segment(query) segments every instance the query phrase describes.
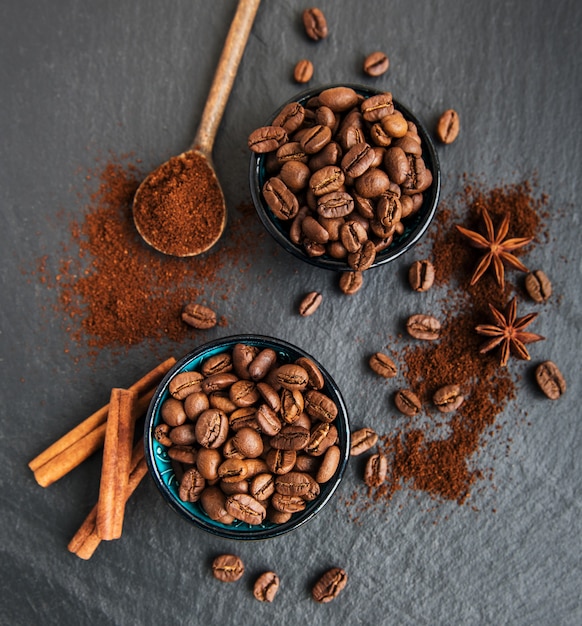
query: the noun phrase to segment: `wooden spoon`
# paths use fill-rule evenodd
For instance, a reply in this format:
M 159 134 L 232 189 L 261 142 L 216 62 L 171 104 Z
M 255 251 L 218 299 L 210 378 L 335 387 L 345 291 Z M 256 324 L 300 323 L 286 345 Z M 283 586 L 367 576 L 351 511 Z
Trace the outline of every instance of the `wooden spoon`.
M 261 0 L 239 0 L 236 12 L 229 30 L 197 132 L 189 150 L 171 158 L 148 175 L 139 186 L 133 201 L 133 219 L 138 232 L 149 245 L 165 254 L 182 257 L 194 256 L 203 253 L 216 243 L 224 231 L 227 213 L 223 194 L 212 161 L 212 150 L 215 137 Z

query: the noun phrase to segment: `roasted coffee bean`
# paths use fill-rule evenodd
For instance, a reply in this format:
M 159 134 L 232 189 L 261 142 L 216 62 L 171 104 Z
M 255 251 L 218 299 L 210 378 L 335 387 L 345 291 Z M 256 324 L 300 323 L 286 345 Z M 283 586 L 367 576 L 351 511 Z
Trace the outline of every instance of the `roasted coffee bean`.
M 566 382 L 561 372 L 555 363 L 548 360 L 538 365 L 535 371 L 536 382 L 541 390 L 549 399 L 556 400 L 565 392 L 567 387 Z
M 204 376 L 209 376 L 213 374 L 228 372 L 232 371 L 232 356 L 228 353 L 222 353 L 209 356 L 202 365 L 201 371 Z
M 325 394 L 317 390 L 310 390 L 305 393 L 305 410 L 310 416 L 321 421 L 329 423 L 333 421 L 338 416 L 338 408 L 334 401 Z
M 352 196 L 346 192 L 336 191 L 324 195 L 317 199 L 317 213 L 324 218 L 335 218 L 344 217 L 350 214 L 354 208 L 354 201 Z
M 263 381 L 257 383 L 257 389 L 261 395 L 261 396 L 269 408 L 273 410 L 276 414 L 280 409 L 280 398 L 274 388 L 269 384 Z M 296 364 L 299 364 L 298 360 Z
M 345 179 L 344 173 L 340 167 L 333 165 L 328 165 L 313 173 L 309 181 L 309 187 L 314 195 L 317 197 L 337 191 L 343 186 Z
M 270 471 L 278 475 L 284 474 L 292 470 L 295 465 L 296 459 L 296 450 L 286 450 L 273 448 L 267 453 L 266 460 L 267 465 Z
M 422 340 L 436 340 L 440 337 L 441 329 L 441 324 L 435 317 L 422 314 L 417 314 L 409 317 L 406 324 L 407 333 L 414 338 Z
M 308 443 L 303 450 L 309 454 L 316 455 L 319 455 L 323 443 L 327 438 L 331 427 L 330 423 L 322 422 L 311 430 Z
M 251 496 L 245 493 L 236 493 L 227 497 L 225 504 L 226 511 L 235 518 L 250 525 L 259 525 L 264 521 L 266 514 L 266 509 L 260 502 Z
M 303 449 L 309 441 L 310 434 L 309 430 L 303 427 L 291 424 L 283 427 L 280 432 L 269 439 L 271 447 L 280 450 L 290 450 L 297 451 Z
M 387 174 L 382 170 L 378 168 L 372 168 L 374 169 L 369 169 L 356 179 L 355 184 L 355 189 L 357 194 L 365 198 L 376 198 L 383 194 L 390 187 L 390 180 Z
M 154 427 L 154 437 L 157 442 L 165 446 L 169 447 L 173 445 L 172 441 L 169 437 L 169 433 L 171 428 L 168 424 L 162 423 Z
M 283 524 L 289 521 L 292 517 L 292 513 L 284 512 L 277 511 L 277 510 L 270 506 L 269 506 L 267 510 L 267 519 L 273 523 L 278 524 Z
M 256 386 L 255 382 L 247 380 L 238 380 L 230 386 L 229 395 L 230 400 L 238 407 L 248 407 L 254 405 L 259 400 L 260 396 Z
M 296 64 L 294 68 L 293 75 L 295 82 L 302 84 L 309 82 L 313 76 L 314 69 L 313 64 L 310 60 L 306 59 L 300 59 Z
M 535 270 L 535 271 L 528 273 L 525 278 L 525 287 L 527 292 L 531 299 L 538 303 L 542 303 L 549 299 L 552 293 L 552 285 L 546 274 L 541 270 Z
M 328 482 L 335 474 L 339 466 L 341 455 L 341 449 L 336 445 L 331 445 L 326 451 L 324 455 L 320 466 L 316 475 L 316 481 L 321 484 Z
M 400 138 L 405 136 L 408 131 L 408 125 L 406 120 L 401 112 L 396 109 L 393 113 L 382 118 L 380 122 L 382 127 L 388 136 L 394 138 Z
M 319 101 L 320 105 L 326 106 L 336 113 L 344 112 L 354 108 L 358 104 L 359 98 L 357 93 L 352 88 L 340 86 L 326 89 L 319 94 Z
M 344 294 L 349 295 L 353 295 L 359 291 L 363 284 L 363 273 L 360 271 L 355 271 L 351 272 L 347 271 L 341 273 L 339 280 L 339 285 L 340 289 Z
M 303 297 L 298 307 L 298 311 L 301 316 L 306 317 L 312 315 L 318 309 L 322 302 L 323 297 L 321 293 L 314 291 L 310 292 Z
M 188 423 L 172 428 L 168 436 L 175 445 L 190 446 L 197 442 L 197 438 L 195 429 L 195 425 L 191 423 Z
M 264 348 L 253 358 L 248 367 L 248 372 L 252 380 L 256 381 L 265 377 L 267 373 L 275 363 L 277 359 L 277 354 L 272 348 Z
M 340 164 L 343 152 L 341 146 L 335 141 L 331 141 L 319 151 L 308 159 L 308 165 L 311 171 L 314 172 L 328 165 L 335 165 Z
M 278 176 L 292 192 L 296 194 L 301 192 L 307 185 L 311 176 L 311 170 L 306 164 L 299 161 L 286 161 L 282 166 Z
M 367 486 L 372 487 L 378 487 L 385 481 L 387 474 L 387 459 L 385 455 L 381 453 L 374 453 L 367 460 L 364 472 L 364 481 Z
M 404 184 L 410 172 L 410 163 L 406 153 L 400 146 L 391 146 L 386 149 L 384 157 L 384 163 L 386 170 L 386 172 L 390 180 L 398 185 Z
M 374 446 L 375 446 L 378 440 L 378 434 L 371 428 L 365 427 L 351 433 L 350 454 L 352 456 L 357 456 L 369 450 Z
M 263 451 L 263 441 L 260 434 L 255 430 L 248 427 L 244 427 L 237 431 L 233 439 L 234 445 L 237 450 L 243 454 L 246 459 L 251 459 L 259 457 Z
M 458 384 L 452 384 L 439 388 L 433 395 L 433 402 L 439 411 L 446 413 L 454 411 L 460 407 L 464 400 L 464 397 Z
M 337 567 L 333 567 L 325 572 L 314 585 L 312 589 L 312 596 L 315 601 L 319 603 L 328 603 L 334 600 L 341 592 L 347 584 L 348 576 L 344 569 Z
M 193 465 L 196 463 L 197 455 L 197 450 L 193 446 L 179 445 L 172 445 L 167 452 L 169 458 L 180 463 L 184 465 Z
M 385 378 L 394 378 L 397 374 L 397 366 L 391 358 L 382 352 L 377 352 L 372 354 L 368 361 L 369 365 L 373 372 Z
M 234 436 L 225 442 L 221 448 L 223 457 L 226 459 L 236 459 L 241 460 L 245 458 L 243 454 L 237 450 L 234 444 Z
M 182 372 L 176 375 L 170 382 L 168 388 L 170 393 L 173 397 L 181 400 L 187 397 L 191 393 L 197 392 L 201 391 L 201 384 L 204 378 L 202 374 L 193 370 L 192 372 Z
M 308 128 L 301 138 L 299 143 L 306 154 L 310 155 L 318 152 L 322 149 L 331 141 L 332 133 L 331 129 L 329 127 L 320 125 L 315 125 L 310 128 Z
M 359 250 L 353 253 L 349 253 L 347 258 L 348 264 L 352 269 L 362 272 L 371 267 L 375 261 L 376 255 L 376 250 L 374 244 L 371 240 L 367 240 Z
M 272 602 L 279 589 L 280 583 L 278 575 L 272 571 L 266 571 L 258 577 L 253 586 L 253 595 L 259 602 Z
M 441 114 L 436 126 L 436 136 L 443 144 L 449 144 L 455 141 L 459 133 L 460 127 L 460 122 L 458 113 L 452 109 L 448 109 Z
M 241 429 L 247 427 L 253 428 L 254 430 L 258 430 L 258 423 L 256 419 L 256 409 L 253 405 L 249 407 L 239 407 L 228 416 L 230 429 L 235 432 L 237 432 Z
M 300 357 L 295 362 L 295 364 L 303 368 L 307 372 L 308 378 L 308 387 L 319 390 L 323 388 L 324 384 L 324 379 L 320 369 L 313 360 L 307 357 Z
M 222 462 L 218 468 L 218 476 L 223 483 L 235 483 L 247 478 L 248 472 L 248 468 L 245 459 L 228 458 Z
M 232 355 L 233 367 L 234 371 L 239 378 L 246 379 L 250 379 L 251 377 L 248 369 L 251 363 L 257 355 L 259 351 L 256 347 L 245 344 L 236 344 L 233 349 Z
M 273 494 L 275 490 L 275 478 L 273 474 L 269 473 L 259 473 L 253 477 L 250 486 L 249 494 L 256 499 L 261 502 L 268 500 Z
M 363 65 L 363 69 L 366 74 L 373 77 L 377 77 L 385 73 L 389 67 L 389 60 L 386 54 L 380 51 L 374 51 L 365 58 Z
M 220 391 L 227 389 L 238 381 L 238 377 L 232 372 L 222 372 L 224 373 L 213 374 L 204 379 L 201 384 L 201 390 L 207 394 L 212 394 L 213 392 Z
M 192 467 L 185 471 L 179 486 L 178 494 L 180 499 L 185 502 L 197 502 L 206 484 L 206 482 L 204 478 L 196 468 Z
M 209 409 L 202 412 L 198 418 L 195 425 L 196 438 L 199 444 L 206 448 L 218 448 L 227 440 L 229 425 L 228 419 L 225 413 L 218 409 Z
M 422 403 L 416 394 L 410 390 L 406 389 L 401 389 L 396 392 L 394 396 L 394 402 L 398 410 L 405 415 L 411 417 L 419 413 L 422 406 Z
M 297 389 L 284 389 L 280 392 L 281 404 L 280 415 L 283 421 L 288 424 L 295 423 L 302 415 L 304 408 L 304 399 L 301 391 Z
M 298 141 L 294 141 L 283 145 L 276 151 L 276 158 L 281 166 L 287 162 L 297 162 L 308 163 L 309 157 L 305 152 Z
M 272 496 L 270 503 L 272 507 L 281 512 L 288 513 L 296 513 L 304 510 L 306 506 L 306 501 L 300 496 L 290 495 L 286 495 L 276 492 Z
M 294 390 L 292 389 L 302 390 L 306 388 L 309 381 L 309 377 L 305 369 L 295 363 L 288 363 L 280 366 L 275 372 L 275 379 L 281 386 L 287 389 Z
M 244 565 L 242 560 L 238 556 L 230 554 L 224 554 L 216 557 L 213 562 L 212 569 L 214 577 L 223 582 L 234 582 L 240 579 L 244 573 Z
M 265 200 L 277 218 L 283 220 L 288 220 L 293 218 L 297 214 L 299 207 L 297 198 L 280 178 L 274 177 L 266 181 L 263 187 L 263 195 Z
M 312 479 L 306 473 L 294 471 L 288 473 L 275 478 L 275 491 L 280 494 L 284 495 L 299 496 L 304 497 L 312 487 Z
M 197 329 L 209 329 L 214 327 L 217 323 L 216 313 L 208 307 L 197 303 L 189 303 L 184 306 L 181 315 L 182 320 L 189 325 Z
M 341 161 L 341 167 L 347 175 L 354 178 L 360 176 L 370 168 L 375 159 L 375 153 L 369 144 L 364 142 L 360 143 L 357 143 L 348 150 Z
M 223 460 L 221 454 L 217 449 L 209 448 L 200 448 L 198 451 L 196 461 L 196 466 L 203 477 L 209 481 L 216 481 L 218 478 L 218 469 Z
M 307 36 L 314 41 L 322 40 L 328 36 L 328 28 L 327 21 L 323 12 L 317 8 L 308 8 L 303 11 L 302 16 L 303 25 Z
M 414 291 L 420 292 L 424 292 L 431 288 L 434 282 L 435 274 L 435 270 L 433 264 L 427 259 L 416 261 L 410 266 L 408 276 L 410 285 Z
M 183 424 L 187 421 L 187 416 L 185 411 L 183 402 L 174 398 L 168 398 L 162 404 L 160 413 L 165 423 L 172 427 L 178 426 Z
M 340 239 L 344 247 L 348 253 L 354 253 L 359 251 L 368 239 L 367 231 L 361 223 L 358 220 L 352 219 L 344 223 L 340 230 Z
M 264 153 L 273 151 L 288 141 L 287 131 L 281 125 L 274 125 L 259 128 L 255 130 L 249 135 L 248 142 L 249 149 L 256 153 Z
M 273 121 L 272 125 L 282 127 L 289 135 L 299 128 L 305 119 L 305 109 L 299 102 L 292 102 L 285 105 Z
M 206 514 L 213 520 L 228 525 L 234 521 L 234 517 L 227 512 L 225 506 L 226 496 L 219 487 L 213 486 L 207 486 L 200 495 L 199 501 Z

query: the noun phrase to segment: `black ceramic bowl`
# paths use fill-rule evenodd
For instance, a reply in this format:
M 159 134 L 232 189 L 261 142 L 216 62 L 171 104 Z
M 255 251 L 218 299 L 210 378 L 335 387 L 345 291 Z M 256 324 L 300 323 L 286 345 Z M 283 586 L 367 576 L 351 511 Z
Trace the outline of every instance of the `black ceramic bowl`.
M 424 125 L 413 113 L 398 101 L 393 100 L 395 109 L 401 112 L 405 118 L 415 124 L 421 139 L 423 158 L 433 177 L 432 185 L 424 192 L 423 204 L 417 212 L 403 220 L 405 228 L 401 235 L 395 235 L 391 245 L 378 253 L 372 267 L 376 267 L 389 263 L 409 250 L 421 239 L 427 230 L 435 214 L 440 194 L 441 180 L 440 166 L 434 144 Z M 266 155 L 253 153 L 250 160 L 250 187 L 253 203 L 260 219 L 267 231 L 285 250 L 296 257 L 317 267 L 338 271 L 347 271 L 351 269 L 345 261 L 335 259 L 328 255 L 313 257 L 307 254 L 302 246 L 293 243 L 289 237 L 289 222 L 284 222 L 276 217 L 266 202 L 262 193 L 263 185 L 269 177 L 265 167 Z M 295 96 L 283 104 L 269 119 L 265 126 L 269 124 L 289 102 L 299 102 L 303 104 L 326 89 L 342 86 L 353 88 L 358 94 L 368 97 L 386 91 L 366 86 L 354 84 L 333 84 L 310 89 Z
M 150 404 L 146 418 L 144 438 L 145 454 L 150 474 L 168 505 L 185 519 L 201 529 L 226 538 L 243 540 L 272 538 L 296 529 L 314 517 L 329 501 L 340 484 L 349 456 L 350 431 L 346 406 L 339 389 L 330 375 L 316 359 L 299 348 L 279 339 L 257 335 L 235 335 L 204 344 L 178 361 L 161 382 Z M 319 367 L 324 379 L 323 392 L 333 400 L 338 407 L 338 414 L 333 423 L 337 427 L 340 452 L 340 462 L 332 478 L 321 486 L 321 491 L 317 498 L 308 503 L 303 511 L 295 513 L 287 523 L 277 524 L 267 521 L 260 525 L 250 525 L 236 520 L 229 526 L 211 519 L 198 502 L 192 503 L 182 501 L 178 495 L 179 484 L 167 453 L 167 449 L 154 438 L 154 428 L 162 422 L 161 407 L 164 401 L 170 397 L 169 386 L 173 378 L 181 372 L 197 370 L 208 357 L 232 350 L 238 342 L 260 348 L 270 348 L 275 351 L 281 364 L 292 362 L 301 357 L 308 357 Z

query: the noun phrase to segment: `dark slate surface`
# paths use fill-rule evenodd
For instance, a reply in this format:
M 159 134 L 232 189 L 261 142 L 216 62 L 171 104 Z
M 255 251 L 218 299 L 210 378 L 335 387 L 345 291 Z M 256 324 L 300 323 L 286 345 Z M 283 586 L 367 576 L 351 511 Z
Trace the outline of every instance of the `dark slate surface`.
M 368 276 L 364 290 L 351 300 L 338 294 L 335 277 L 289 258 L 265 237 L 258 250 L 242 252 L 246 271 L 226 266 L 219 277 L 232 286 L 227 300 L 210 284 L 205 295 L 218 301 L 228 324 L 180 345 L 136 346 L 123 358 L 106 349 L 93 361 L 72 345 L 52 291 L 33 272 L 45 254 L 49 273 L 56 275 L 72 219 L 81 220 L 87 203 L 83 175 L 109 154 L 133 153 L 145 171 L 187 147 L 193 137 L 236 2 L 63 1 L 56 3 L 17 0 L 0 6 L 0 182 L 2 281 L 0 372 L 2 382 L 0 623 L 13 626 L 33 624 L 244 624 L 273 622 L 327 624 L 580 624 L 581 454 L 579 347 L 581 343 L 579 215 L 582 78 L 579 40 L 582 4 L 573 0 L 372 1 L 322 0 L 332 33 L 327 41 L 312 45 L 302 33 L 299 16 L 306 3 L 268 0 L 261 6 L 216 142 L 214 156 L 232 217 L 248 200 L 246 136 L 298 88 L 291 80 L 292 66 L 300 57 L 312 58 L 317 72 L 311 84 L 361 81 L 388 88 L 431 127 L 443 108 L 454 107 L 461 113 L 462 133 L 456 144 L 440 150 L 445 200 L 461 190 L 463 173 L 480 178 L 488 187 L 536 179 L 538 192 L 548 194 L 548 241 L 527 254 L 530 267 L 543 267 L 553 280 L 555 296 L 543 309 L 535 328 L 549 339 L 531 349 L 536 359 L 553 358 L 569 379 L 568 394 L 555 404 L 542 398 L 532 385 L 527 364 L 511 361 L 512 370 L 523 377 L 515 400 L 500 418 L 502 432 L 491 438 L 478 463 L 494 472 L 478 486 L 469 505 L 433 502 L 426 495 L 406 489 L 387 507 L 373 507 L 360 524 L 343 502 L 356 488 L 364 501 L 357 465 L 350 466 L 337 498 L 317 518 L 293 534 L 269 542 L 239 545 L 192 529 L 165 506 L 148 478 L 129 504 L 123 539 L 102 546 L 87 563 L 66 552 L 67 543 L 96 499 L 100 462 L 97 456 L 47 490 L 37 486 L 26 463 L 44 447 L 106 401 L 110 387 L 126 385 L 157 362 L 159 354 L 182 354 L 204 338 L 240 332 L 272 333 L 312 351 L 336 377 L 346 396 L 354 425 L 369 423 L 387 432 L 391 425 L 386 390 L 365 368 L 364 356 L 383 347 L 418 304 L 402 279 L 412 255 Z M 331 564 L 345 567 L 351 579 L 340 599 L 328 606 L 317 606 L 308 595 L 311 583 Z M 209 575 L 209 563 L 218 552 L 236 551 L 247 563 L 247 576 L 235 585 L 221 585 Z M 250 594 L 254 576 L 271 567 L 281 574 L 282 588 L 273 605 L 260 605 Z M 388 75 L 367 80 L 360 71 L 362 56 L 375 49 L 386 50 L 392 63 Z M 294 310 L 299 296 L 312 288 L 324 292 L 324 304 L 314 317 L 302 320 Z M 442 293 L 434 292 L 424 302 L 438 310 Z

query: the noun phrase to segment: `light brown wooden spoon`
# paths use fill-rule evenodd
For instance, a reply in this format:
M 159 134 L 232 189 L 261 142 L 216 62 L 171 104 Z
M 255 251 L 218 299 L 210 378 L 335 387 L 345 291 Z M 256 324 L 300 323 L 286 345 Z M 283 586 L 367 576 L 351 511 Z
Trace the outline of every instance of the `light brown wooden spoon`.
M 133 219 L 138 232 L 149 245 L 165 254 L 182 257 L 195 256 L 208 250 L 216 243 L 224 231 L 227 213 L 223 194 L 212 161 L 212 151 L 216 134 L 261 0 L 240 0 L 226 39 L 196 135 L 190 149 L 166 161 L 147 176 L 139 186 L 133 201 Z

